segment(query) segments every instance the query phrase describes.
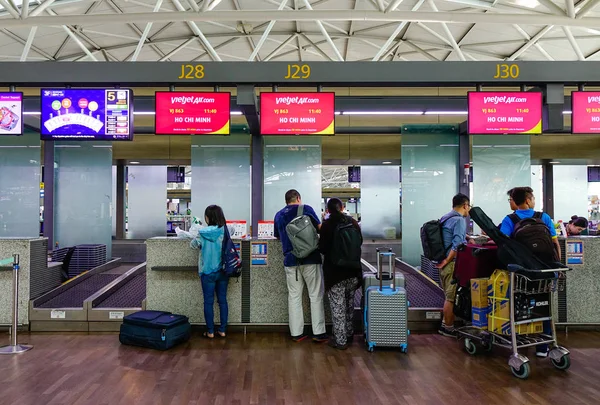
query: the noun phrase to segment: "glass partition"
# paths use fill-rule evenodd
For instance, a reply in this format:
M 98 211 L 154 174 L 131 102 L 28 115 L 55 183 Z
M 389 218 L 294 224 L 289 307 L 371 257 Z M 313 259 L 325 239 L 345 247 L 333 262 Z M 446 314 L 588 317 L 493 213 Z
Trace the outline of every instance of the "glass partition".
M 454 127 L 424 128 L 421 133 L 419 127 L 408 128 L 402 136 L 402 256 L 403 260 L 414 266 L 420 265 L 420 259 L 422 252 L 422 247 L 420 239 L 420 228 L 426 222 L 433 219 L 438 219 L 452 209 L 452 197 L 458 192 L 458 164 L 459 160 L 458 133 Z M 364 211 L 364 194 L 361 195 Z
M 511 135 L 477 135 L 472 137 L 473 183 L 473 204 L 482 208 L 486 213 L 496 224 L 500 224 L 502 220 L 510 211 L 507 193 L 511 188 L 522 186 L 531 186 L 532 177 L 529 136 Z M 543 200 L 540 195 L 535 197 L 538 204 Z
M 583 217 L 588 217 L 588 170 L 586 165 L 556 165 L 553 167 L 554 193 L 554 221 L 562 220 L 567 223 L 574 214 Z
M 208 205 L 216 204 L 222 207 L 227 220 L 243 220 L 248 224 L 248 232 L 250 232 L 251 217 L 250 154 L 250 135 L 233 135 L 228 137 L 216 136 L 192 136 L 192 172 L 191 193 L 192 215 L 197 216 L 204 224 L 204 210 Z
M 290 189 L 295 189 L 301 194 L 303 203 L 311 206 L 320 216 L 321 198 L 321 137 L 280 137 L 266 136 L 264 140 L 265 149 L 264 154 L 264 219 L 272 220 L 277 212 L 285 206 L 285 193 Z
M 23 238 L 38 237 L 40 233 L 40 162 L 41 154 L 39 133 L 27 133 L 22 136 L 0 136 L 0 237 L 19 237 Z
M 166 166 L 129 166 L 127 179 L 128 183 L 127 194 L 128 218 L 128 226 L 127 239 L 146 239 L 158 236 L 165 236 L 167 231 L 166 205 L 167 195 L 167 170 Z
M 112 240 L 112 146 L 104 142 L 73 142 L 55 142 L 55 170 L 54 241 L 61 247 L 72 246 L 82 244 L 106 244 L 107 258 L 111 258 Z
M 380 239 L 395 239 L 399 237 L 401 232 L 400 209 L 400 173 L 399 166 L 361 166 L 361 228 L 364 236 L 369 238 Z

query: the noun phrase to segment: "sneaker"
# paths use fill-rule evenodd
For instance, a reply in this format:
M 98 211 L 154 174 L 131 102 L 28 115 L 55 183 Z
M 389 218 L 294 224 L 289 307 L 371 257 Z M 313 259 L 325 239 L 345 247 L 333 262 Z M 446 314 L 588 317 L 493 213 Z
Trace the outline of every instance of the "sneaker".
M 318 343 L 324 343 L 329 341 L 329 337 L 325 334 L 320 334 L 322 335 L 316 335 L 312 337 L 313 342 Z
M 307 339 L 309 335 L 303 334 L 300 335 L 291 337 L 292 341 L 296 342 L 300 342 Z
M 344 345 L 338 345 L 335 341 L 335 339 L 329 339 L 328 341 L 328 345 L 333 348 L 340 350 L 345 350 L 348 348 L 348 344 Z
M 441 327 L 438 331 L 439 334 L 446 337 L 456 337 L 457 335 L 456 330 L 454 329 L 450 329 L 446 327 Z

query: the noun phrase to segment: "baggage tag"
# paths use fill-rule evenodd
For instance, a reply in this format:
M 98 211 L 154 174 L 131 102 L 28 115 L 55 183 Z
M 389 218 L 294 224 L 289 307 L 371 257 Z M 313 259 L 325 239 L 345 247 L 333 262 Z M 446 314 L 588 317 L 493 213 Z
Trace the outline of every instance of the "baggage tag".
M 429 320 L 441 320 L 441 313 L 439 312 L 426 312 L 426 319 Z

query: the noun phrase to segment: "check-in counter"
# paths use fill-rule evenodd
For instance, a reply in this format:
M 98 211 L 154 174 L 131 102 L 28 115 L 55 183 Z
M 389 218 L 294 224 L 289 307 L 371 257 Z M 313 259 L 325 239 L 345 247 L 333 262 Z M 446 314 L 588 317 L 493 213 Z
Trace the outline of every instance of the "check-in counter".
M 236 325 L 288 325 L 288 297 L 281 245 L 280 241 L 272 239 L 256 239 L 254 240 L 233 240 L 239 245 L 243 266 L 242 277 L 230 279 L 228 290 L 229 324 Z M 160 237 L 147 240 L 147 291 L 146 308 L 150 310 L 162 310 L 187 315 L 193 324 L 204 324 L 202 291 L 198 273 L 198 260 L 200 252 L 190 247 L 190 240 Z M 304 307 L 305 323 L 310 323 L 309 301 L 305 290 L 304 299 Z M 217 302 L 215 297 L 215 321 L 218 325 L 219 314 Z M 330 319 L 328 305 L 325 299 L 326 320 Z
M 14 254 L 19 254 L 19 316 L 18 323 L 23 326 L 29 323 L 28 309 L 30 300 L 43 289 L 56 287 L 54 281 L 50 287 L 47 278 L 54 274 L 53 269 L 49 269 L 47 260 L 48 244 L 46 238 L 0 238 L 0 259 L 11 258 Z M 2 266 L 0 270 L 0 325 L 8 325 L 12 323 L 13 290 L 13 266 Z
M 563 262 L 573 270 L 566 273 L 566 288 L 558 293 L 558 322 L 570 325 L 579 325 L 594 324 L 600 326 L 600 310 L 598 306 L 600 299 L 600 237 L 592 236 L 580 236 L 560 240 L 563 251 Z

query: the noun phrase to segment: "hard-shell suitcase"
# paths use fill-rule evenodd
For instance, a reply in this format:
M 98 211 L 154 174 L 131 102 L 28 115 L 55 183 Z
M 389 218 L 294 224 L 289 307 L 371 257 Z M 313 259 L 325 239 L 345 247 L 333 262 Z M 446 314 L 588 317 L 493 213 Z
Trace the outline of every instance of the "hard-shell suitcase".
M 454 271 L 454 278 L 460 287 L 470 288 L 470 280 L 473 278 L 483 278 L 490 277 L 494 270 L 498 268 L 497 257 L 497 246 L 494 244 L 476 245 L 468 244 L 462 246 L 457 253 Z
M 369 351 L 373 351 L 375 347 L 399 347 L 403 352 L 407 352 L 408 346 L 408 336 L 409 334 L 407 320 L 408 310 L 408 303 L 406 291 L 403 287 L 395 286 L 386 286 L 383 284 L 382 267 L 378 265 L 379 277 L 379 285 L 368 287 L 365 296 L 364 325 L 366 345 Z M 381 260 L 379 256 L 383 256 L 387 258 L 395 256 L 393 252 L 381 252 L 377 248 L 378 262 Z
M 139 311 L 123 318 L 123 322 L 120 329 L 119 339 L 122 344 L 138 346 L 161 350 L 166 350 L 181 343 L 186 342 L 191 337 L 191 326 L 187 316 L 173 314 L 169 312 L 159 311 Z
M 392 285 L 405 288 L 405 279 L 402 273 L 394 271 L 395 263 L 395 256 L 390 248 L 389 251 L 390 255 L 387 256 L 387 263 L 388 267 L 387 271 L 383 271 L 383 263 L 380 254 L 377 255 L 377 273 L 363 273 L 363 296 L 369 286 L 379 286 L 380 282 L 379 278 L 379 274 L 382 274 L 383 285 L 386 286 Z

